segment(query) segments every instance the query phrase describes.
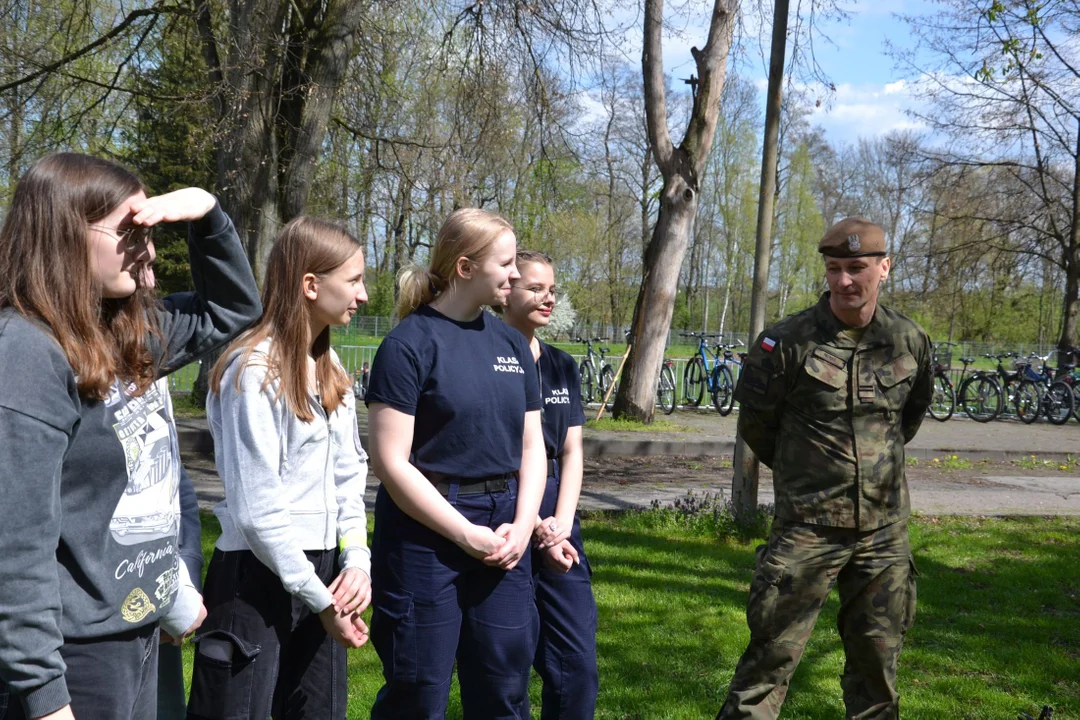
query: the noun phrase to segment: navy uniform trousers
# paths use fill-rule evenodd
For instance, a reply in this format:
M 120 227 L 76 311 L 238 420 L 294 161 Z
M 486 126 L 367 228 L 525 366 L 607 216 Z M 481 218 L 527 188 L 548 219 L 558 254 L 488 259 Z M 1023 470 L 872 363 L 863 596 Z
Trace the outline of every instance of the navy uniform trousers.
M 451 541 L 413 519 L 400 510 L 382 486 L 376 496 L 372 556 L 373 608 L 370 636 L 382 663 L 385 683 L 377 695 L 371 714 L 372 720 L 432 720 L 445 717 L 453 667 L 456 659 L 464 717 L 474 720 L 501 719 L 526 720 L 530 717 L 528 691 L 530 668 L 536 648 L 538 619 L 532 591 L 531 555 L 527 552 L 511 572 L 491 567 L 470 556 Z M 448 500 L 468 521 L 494 529 L 515 519 L 518 481 L 512 479 L 508 491 L 461 495 L 458 483 L 451 481 Z
M 597 608 L 591 585 L 591 570 L 584 551 L 578 518 L 575 512 L 570 541 L 579 554 L 580 562 L 564 574 L 545 566 L 542 552 L 534 550 L 532 559 L 537 609 L 540 621 L 540 631 L 534 666 L 543 681 L 541 719 L 546 720 L 591 720 L 594 716 L 598 690 L 598 673 L 596 648 Z M 559 487 L 559 472 L 556 464 L 555 473 L 548 478 L 540 511 L 540 518 L 552 517 L 555 512 Z

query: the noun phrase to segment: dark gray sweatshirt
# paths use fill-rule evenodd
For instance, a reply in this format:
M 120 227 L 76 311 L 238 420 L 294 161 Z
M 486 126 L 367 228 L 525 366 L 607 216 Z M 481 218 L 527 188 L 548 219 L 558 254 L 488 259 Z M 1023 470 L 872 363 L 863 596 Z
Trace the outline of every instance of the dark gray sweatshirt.
M 69 702 L 60 647 L 68 639 L 95 639 L 159 622 L 173 632 L 191 616 L 191 597 L 180 589 L 188 574 L 179 559 L 179 459 L 175 429 L 163 379 L 138 398 L 117 382 L 106 401 L 80 399 L 73 370 L 48 330 L 8 307 L 0 311 L 0 677 L 23 702 L 31 718 L 55 711 Z M 196 292 L 173 296 L 159 314 L 165 344 L 157 350 L 162 376 L 232 339 L 262 312 L 257 286 L 231 221 L 217 205 L 203 219 L 189 224 L 189 257 Z

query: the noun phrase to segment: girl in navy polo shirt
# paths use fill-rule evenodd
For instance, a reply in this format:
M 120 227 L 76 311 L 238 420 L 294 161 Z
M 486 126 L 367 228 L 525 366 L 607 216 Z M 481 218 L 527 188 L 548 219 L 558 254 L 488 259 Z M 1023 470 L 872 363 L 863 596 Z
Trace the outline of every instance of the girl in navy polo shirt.
M 407 270 L 400 278 L 399 324 L 384 340 L 373 362 L 365 401 L 369 406 L 369 445 L 374 472 L 382 483 L 376 499 L 373 545 L 373 608 L 371 637 L 382 662 L 385 681 L 372 710 L 372 718 L 444 718 L 455 659 L 466 718 L 528 718 L 528 680 L 536 643 L 538 619 L 532 596 L 530 544 L 544 487 L 544 444 L 541 426 L 539 385 L 525 337 L 482 311 L 483 305 L 503 306 L 516 279 L 516 241 L 512 226 L 499 216 L 475 208 L 454 212 L 442 226 L 432 249 L 430 268 Z
M 522 250 L 516 255 L 520 278 L 514 282 L 503 315 L 505 322 L 520 331 L 528 341 L 539 377 L 543 404 L 542 423 L 548 463 L 548 476 L 535 533 L 536 548 L 533 554 L 533 571 L 540 624 L 539 643 L 533 664 L 543 680 L 542 719 L 593 718 L 598 690 L 596 647 L 597 611 L 590 580 L 591 572 L 584 551 L 576 510 L 582 483 L 582 427 L 584 420 L 577 367 L 569 354 L 539 341 L 533 332 L 548 325 L 556 300 L 554 271 L 550 257 L 542 253 Z

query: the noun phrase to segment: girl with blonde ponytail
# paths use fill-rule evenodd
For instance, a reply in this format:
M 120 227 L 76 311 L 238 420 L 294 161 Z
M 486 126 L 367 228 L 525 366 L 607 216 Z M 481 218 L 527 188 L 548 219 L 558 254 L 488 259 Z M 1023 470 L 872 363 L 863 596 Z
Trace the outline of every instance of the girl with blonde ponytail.
M 385 681 L 372 710 L 372 718 L 443 718 L 456 659 L 464 714 L 468 718 L 528 718 L 528 679 L 537 637 L 538 619 L 532 597 L 530 542 L 545 484 L 545 452 L 540 419 L 540 391 L 528 344 L 520 333 L 482 311 L 483 305 L 503 306 L 518 275 L 515 262 L 516 240 L 511 224 L 499 216 L 476 208 L 453 212 L 438 233 L 428 269 L 411 268 L 400 275 L 399 325 L 383 340 L 372 367 L 366 399 L 369 406 L 369 444 L 374 472 L 381 482 L 374 511 L 372 640 L 383 664 Z

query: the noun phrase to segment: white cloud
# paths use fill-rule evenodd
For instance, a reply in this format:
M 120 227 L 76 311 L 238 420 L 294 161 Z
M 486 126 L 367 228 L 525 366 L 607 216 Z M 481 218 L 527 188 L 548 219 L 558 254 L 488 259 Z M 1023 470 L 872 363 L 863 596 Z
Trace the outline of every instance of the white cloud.
M 890 95 L 897 94 L 906 92 L 907 88 L 907 84 L 905 80 L 902 79 L 892 83 L 886 83 L 884 87 L 884 95 Z
M 883 135 L 893 131 L 925 128 L 924 124 L 908 116 L 905 111 L 916 106 L 920 102 L 911 95 L 911 87 L 904 80 L 881 84 L 840 84 L 831 96 L 811 113 L 811 122 L 822 127 L 830 138 L 841 141 L 852 141 L 860 137 L 871 137 Z

